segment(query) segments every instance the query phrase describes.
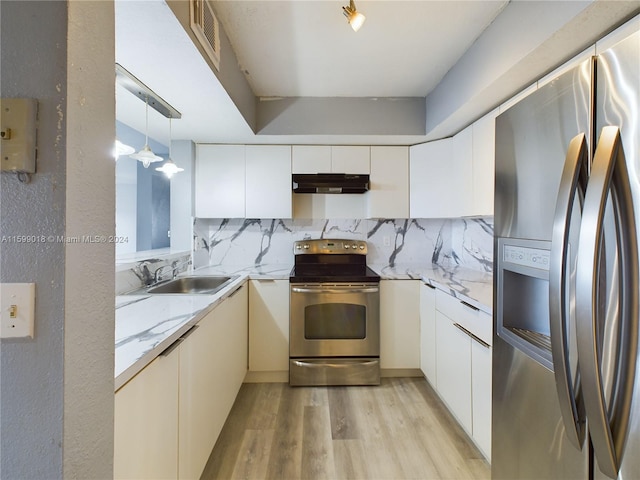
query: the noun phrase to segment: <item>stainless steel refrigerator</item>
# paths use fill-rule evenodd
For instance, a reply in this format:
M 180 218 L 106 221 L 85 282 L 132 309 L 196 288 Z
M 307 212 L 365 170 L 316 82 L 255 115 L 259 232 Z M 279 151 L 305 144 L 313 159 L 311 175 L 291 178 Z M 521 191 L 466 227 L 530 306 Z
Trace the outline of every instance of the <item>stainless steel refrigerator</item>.
M 563 74 L 500 115 L 496 120 L 495 245 L 492 441 L 492 478 L 497 479 L 640 479 L 640 372 L 638 338 L 638 244 L 640 217 L 640 32 L 634 34 Z

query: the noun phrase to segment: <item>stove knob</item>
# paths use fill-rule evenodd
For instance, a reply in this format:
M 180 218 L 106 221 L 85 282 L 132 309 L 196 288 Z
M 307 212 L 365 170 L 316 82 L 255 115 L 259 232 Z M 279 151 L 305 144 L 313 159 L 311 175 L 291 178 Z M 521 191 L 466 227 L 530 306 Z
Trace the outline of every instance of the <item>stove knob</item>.
M 309 244 L 304 244 L 304 249 L 306 250 L 310 248 Z
M 365 246 L 364 245 L 360 245 L 359 248 L 360 250 L 364 250 L 365 248 Z
M 355 244 L 354 244 L 350 247 L 353 249 L 357 249 L 357 245 Z
M 296 244 L 296 249 L 300 250 L 301 248 L 302 250 L 302 246 L 298 244 L 297 246 Z

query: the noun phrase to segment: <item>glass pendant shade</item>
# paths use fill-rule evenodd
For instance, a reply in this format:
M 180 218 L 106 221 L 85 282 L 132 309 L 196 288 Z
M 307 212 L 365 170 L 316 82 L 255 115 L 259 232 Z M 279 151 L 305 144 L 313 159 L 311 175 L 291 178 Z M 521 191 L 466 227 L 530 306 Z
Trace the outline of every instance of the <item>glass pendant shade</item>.
M 184 169 L 177 166 L 170 157 L 161 167 L 157 167 L 156 170 L 163 172 L 169 179 L 174 175 L 172 174 L 178 173 L 184 171 Z
M 169 118 L 169 158 L 161 167 L 157 167 L 156 170 L 162 172 L 169 178 L 170 178 L 176 173 L 184 171 L 184 169 L 179 167 L 175 164 L 171 158 L 171 144 L 172 140 L 171 123 L 171 118 Z

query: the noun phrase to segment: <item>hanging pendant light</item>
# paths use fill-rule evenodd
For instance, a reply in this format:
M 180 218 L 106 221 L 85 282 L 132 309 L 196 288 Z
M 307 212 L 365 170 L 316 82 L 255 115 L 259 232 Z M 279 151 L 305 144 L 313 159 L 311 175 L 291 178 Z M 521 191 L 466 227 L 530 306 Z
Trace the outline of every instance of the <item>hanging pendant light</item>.
M 184 171 L 184 169 L 177 166 L 173 161 L 171 157 L 171 145 L 172 141 L 171 124 L 171 117 L 169 117 L 169 158 L 161 167 L 157 167 L 156 170 L 162 172 L 169 178 L 170 178 L 176 173 Z
M 148 144 L 148 95 L 145 99 L 146 108 L 145 109 L 146 116 L 145 137 L 145 144 L 142 150 L 136 153 L 130 155 L 130 157 L 142 162 L 144 167 L 148 168 L 151 163 L 158 162 L 163 160 L 163 158 L 154 154 Z

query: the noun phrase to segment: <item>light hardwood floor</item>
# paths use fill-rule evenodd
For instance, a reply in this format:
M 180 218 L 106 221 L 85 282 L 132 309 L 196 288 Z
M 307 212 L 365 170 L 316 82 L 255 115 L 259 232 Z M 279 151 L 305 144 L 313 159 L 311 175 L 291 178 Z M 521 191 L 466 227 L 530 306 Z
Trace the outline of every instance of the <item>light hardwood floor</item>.
M 282 480 L 305 479 L 456 479 L 490 479 L 490 467 L 453 418 L 425 380 L 420 378 L 384 378 L 378 387 L 293 387 L 280 383 L 244 384 L 205 468 L 202 479 L 267 479 Z

